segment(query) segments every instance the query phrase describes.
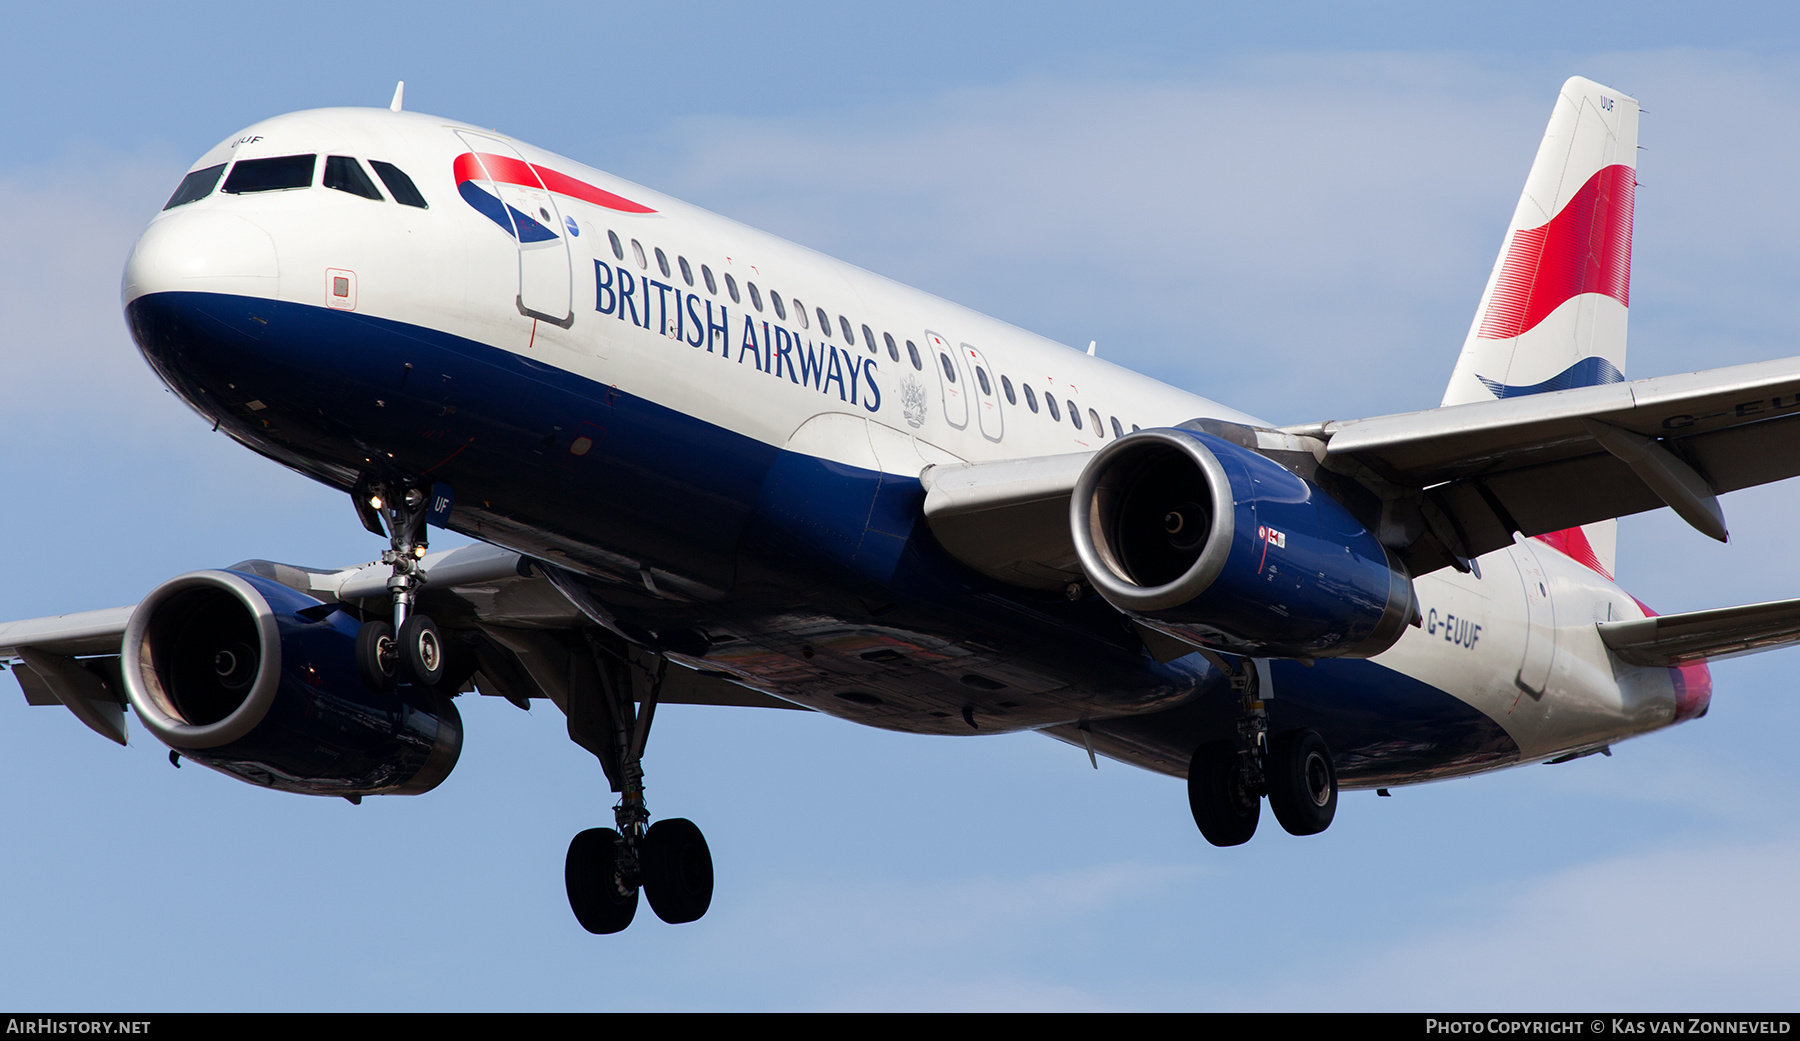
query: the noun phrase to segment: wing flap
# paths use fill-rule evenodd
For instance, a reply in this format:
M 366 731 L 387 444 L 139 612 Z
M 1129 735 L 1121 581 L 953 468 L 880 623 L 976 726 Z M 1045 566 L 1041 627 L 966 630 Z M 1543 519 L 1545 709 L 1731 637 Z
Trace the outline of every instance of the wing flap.
M 1640 666 L 1673 666 L 1703 659 L 1717 659 L 1754 653 L 1800 642 L 1800 599 L 1777 601 L 1598 624 L 1597 628 L 1604 643 L 1621 661 Z

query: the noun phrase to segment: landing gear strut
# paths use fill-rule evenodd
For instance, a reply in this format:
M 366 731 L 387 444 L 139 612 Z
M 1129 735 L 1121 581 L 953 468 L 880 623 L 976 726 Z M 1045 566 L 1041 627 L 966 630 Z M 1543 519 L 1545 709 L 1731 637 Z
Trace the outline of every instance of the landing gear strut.
M 569 699 L 570 736 L 596 755 L 620 800 L 614 810 L 616 828 L 589 829 L 574 837 L 565 860 L 565 882 L 571 909 L 583 927 L 596 935 L 623 931 L 635 917 L 640 888 L 658 917 L 672 925 L 695 921 L 709 909 L 713 888 L 713 867 L 709 849 L 699 828 L 685 818 L 662 819 L 651 826 L 644 796 L 642 760 L 667 663 L 661 654 L 606 640 L 590 631 L 585 637 L 598 680 L 593 696 Z M 634 704 L 632 681 L 635 672 L 643 676 L 646 688 L 640 704 Z
M 1268 716 L 1259 687 L 1259 672 L 1252 660 L 1209 655 L 1209 659 L 1227 675 L 1237 700 L 1235 740 L 1209 743 L 1197 749 L 1189 765 L 1188 784 L 1190 806 L 1197 825 L 1208 842 L 1220 847 L 1243 844 L 1253 836 L 1259 820 L 1261 795 L 1267 794 L 1271 809 L 1285 830 L 1296 836 L 1321 833 L 1331 824 L 1338 799 L 1334 763 L 1323 737 L 1308 728 L 1270 737 Z
M 1266 788 L 1264 761 L 1268 746 L 1268 716 L 1260 694 L 1259 670 L 1251 659 L 1207 655 L 1210 661 L 1224 672 L 1237 699 L 1235 740 L 1210 743 L 1197 748 L 1189 767 L 1188 788 L 1191 812 L 1204 837 L 1213 845 L 1224 847 L 1244 844 L 1254 835 L 1260 816 L 1260 799 Z
M 392 601 L 392 618 L 367 620 L 359 630 L 355 656 L 360 676 L 372 690 L 386 690 L 402 679 L 434 688 L 444 684 L 454 652 L 430 618 L 414 610 L 417 593 L 425 579 L 418 566 L 427 553 L 428 490 L 415 484 L 362 482 L 352 494 L 363 523 L 373 532 L 389 536 L 390 548 L 382 553 L 381 561 L 392 569 L 387 585 Z

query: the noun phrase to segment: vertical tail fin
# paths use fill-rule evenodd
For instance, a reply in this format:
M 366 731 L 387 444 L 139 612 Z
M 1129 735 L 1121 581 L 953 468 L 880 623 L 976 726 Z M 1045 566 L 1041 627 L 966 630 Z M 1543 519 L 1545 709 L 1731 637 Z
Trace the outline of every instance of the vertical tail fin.
M 1619 381 L 1624 378 L 1639 106 L 1633 98 L 1578 76 L 1564 84 L 1442 402 L 1446 406 Z M 1607 521 L 1544 536 L 1544 541 L 1610 578 L 1614 570 L 1617 522 Z

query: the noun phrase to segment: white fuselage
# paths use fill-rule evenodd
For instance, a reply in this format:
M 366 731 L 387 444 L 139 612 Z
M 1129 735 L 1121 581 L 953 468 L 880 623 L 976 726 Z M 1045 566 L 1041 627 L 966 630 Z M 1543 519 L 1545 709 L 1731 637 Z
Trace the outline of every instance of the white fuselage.
M 1097 450 L 1123 430 L 1174 425 L 1200 416 L 1261 426 L 1251 417 L 1023 330 L 494 132 L 414 113 L 345 109 L 298 113 L 258 123 L 207 152 L 195 169 L 247 158 L 309 153 L 391 162 L 416 180 L 429 209 L 320 187 L 209 196 L 162 212 L 144 233 L 124 274 L 126 303 L 150 293 L 202 291 L 336 309 L 463 337 L 613 388 L 764 444 L 845 465 L 914 479 L 927 464 L 1001 460 Z M 1480 558 L 1476 575 L 1441 570 L 1415 581 L 1423 622 L 1373 662 L 1451 694 L 1499 724 L 1517 745 L 1521 763 L 1596 748 L 1703 710 L 1703 691 L 1683 702 L 1673 670 L 1628 667 L 1609 656 L 1594 623 L 1643 616 L 1642 608 L 1610 580 L 1536 540 Z M 531 244 L 467 202 L 450 176 L 462 155 L 505 151 L 606 194 L 588 197 L 478 177 L 468 182 L 559 233 Z M 590 201 L 596 197 L 625 199 L 635 210 Z

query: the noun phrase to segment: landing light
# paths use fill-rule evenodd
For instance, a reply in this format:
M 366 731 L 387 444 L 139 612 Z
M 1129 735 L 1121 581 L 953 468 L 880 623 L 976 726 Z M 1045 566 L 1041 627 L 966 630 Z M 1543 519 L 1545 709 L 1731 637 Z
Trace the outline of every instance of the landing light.
M 383 509 L 383 502 L 379 495 L 369 497 L 369 505 L 372 509 L 379 510 Z
M 418 558 L 422 558 L 426 555 L 427 547 L 421 544 L 422 545 L 415 545 L 413 549 L 414 556 Z

